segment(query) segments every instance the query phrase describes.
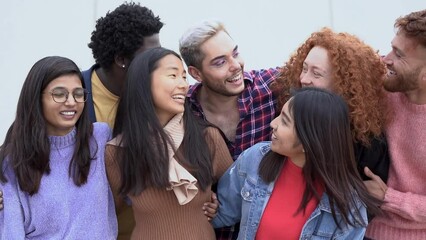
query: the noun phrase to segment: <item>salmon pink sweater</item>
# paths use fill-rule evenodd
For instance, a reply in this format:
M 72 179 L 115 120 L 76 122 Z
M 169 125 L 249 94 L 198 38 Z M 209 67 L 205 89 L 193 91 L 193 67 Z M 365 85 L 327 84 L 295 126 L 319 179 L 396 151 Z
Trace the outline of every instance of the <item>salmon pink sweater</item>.
M 391 114 L 392 119 L 388 125 L 386 131 L 390 154 L 391 159 L 391 163 L 389 171 L 388 188 L 384 199 L 385 203 L 381 207 L 385 212 L 386 216 L 379 217 L 375 217 L 368 226 L 366 236 L 373 239 L 384 239 L 388 240 L 397 239 L 402 239 L 406 240 L 415 239 L 426 239 L 426 104 L 420 105 L 411 103 L 403 93 L 389 93 L 388 96 L 390 107 L 394 110 Z

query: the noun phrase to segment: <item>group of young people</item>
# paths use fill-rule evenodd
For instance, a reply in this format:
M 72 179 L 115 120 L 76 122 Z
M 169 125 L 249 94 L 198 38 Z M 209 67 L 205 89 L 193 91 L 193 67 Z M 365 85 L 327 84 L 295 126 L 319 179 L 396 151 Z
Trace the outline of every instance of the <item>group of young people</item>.
M 0 239 L 241 239 L 426 239 L 426 191 L 423 186 L 425 169 L 424 163 L 426 130 L 426 10 L 411 13 L 395 21 L 396 34 L 392 42 L 392 51 L 384 57 L 352 34 L 335 32 L 326 28 L 313 33 L 281 67 L 247 72 L 237 46 L 221 22 L 206 21 L 187 30 L 179 40 L 180 55 L 160 46 L 159 33 L 163 23 L 150 10 L 135 3 L 125 3 L 98 20 L 89 45 L 97 62 L 92 68 L 82 73 L 70 59 L 54 56 L 41 59 L 30 70 L 22 88 L 15 118 L 0 149 L 0 187 L 4 209 L 0 211 Z M 187 73 L 200 83 L 189 86 L 186 77 Z M 240 228 L 229 227 L 240 222 Z

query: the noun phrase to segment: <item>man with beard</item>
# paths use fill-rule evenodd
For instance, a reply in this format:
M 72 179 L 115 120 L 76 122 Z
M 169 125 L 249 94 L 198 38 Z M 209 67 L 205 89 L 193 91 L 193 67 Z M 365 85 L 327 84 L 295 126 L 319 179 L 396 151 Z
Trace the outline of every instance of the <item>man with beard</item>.
M 180 52 L 188 68 L 189 73 L 198 83 L 190 87 L 187 97 L 193 111 L 197 115 L 220 129 L 231 154 L 235 161 L 241 152 L 258 142 L 269 140 L 271 131 L 269 124 L 275 116 L 275 108 L 276 100 L 269 87 L 280 70 L 273 69 L 245 72 L 243 60 L 239 53 L 238 47 L 233 40 L 222 23 L 215 21 L 206 21 L 187 30 L 180 40 Z M 237 230 L 232 238 L 232 228 L 216 231 L 217 239 L 236 239 L 238 233 Z
M 396 34 L 392 42 L 392 51 L 383 59 L 388 69 L 387 78 L 384 83 L 390 106 L 392 110 L 389 114 L 390 118 L 386 130 L 391 160 L 387 185 L 377 176 L 367 169 L 365 174 L 373 179 L 365 184 L 373 195 L 385 202 L 381 207 L 384 211 L 385 215 L 375 217 L 369 225 L 366 234 L 367 238 L 374 239 L 426 239 L 426 146 L 425 142 L 426 138 L 426 9 L 398 18 L 395 23 Z

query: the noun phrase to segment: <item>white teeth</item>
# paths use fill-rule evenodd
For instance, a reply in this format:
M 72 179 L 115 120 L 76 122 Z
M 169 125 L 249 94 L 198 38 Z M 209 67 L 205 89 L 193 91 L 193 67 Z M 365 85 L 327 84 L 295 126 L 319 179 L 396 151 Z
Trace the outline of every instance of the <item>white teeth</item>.
M 174 99 L 185 99 L 185 96 L 183 95 L 175 95 L 171 97 Z
M 232 78 L 231 78 L 226 81 L 230 82 L 235 82 L 241 79 L 242 75 L 240 72 L 239 74 L 238 74 Z
M 389 69 L 388 70 L 388 74 L 393 75 L 397 75 L 396 72 Z
M 61 112 L 62 115 L 68 115 L 68 116 L 76 114 L 75 113 L 75 111 L 70 111 L 66 112 Z

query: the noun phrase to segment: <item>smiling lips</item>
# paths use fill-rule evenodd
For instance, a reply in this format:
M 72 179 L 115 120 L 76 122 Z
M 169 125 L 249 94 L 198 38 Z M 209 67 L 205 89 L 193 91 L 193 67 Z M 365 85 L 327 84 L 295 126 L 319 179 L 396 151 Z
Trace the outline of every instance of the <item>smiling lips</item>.
M 388 74 L 391 75 L 397 75 L 395 71 L 389 70 L 388 69 Z
M 177 100 L 179 102 L 184 102 L 185 100 L 185 94 L 176 94 L 172 96 L 172 99 Z
M 226 80 L 227 82 L 234 83 L 238 81 L 242 78 L 242 72 L 239 72 L 239 73 L 230 78 Z
M 60 113 L 61 115 L 70 116 L 74 116 L 76 113 L 76 111 L 61 111 Z

